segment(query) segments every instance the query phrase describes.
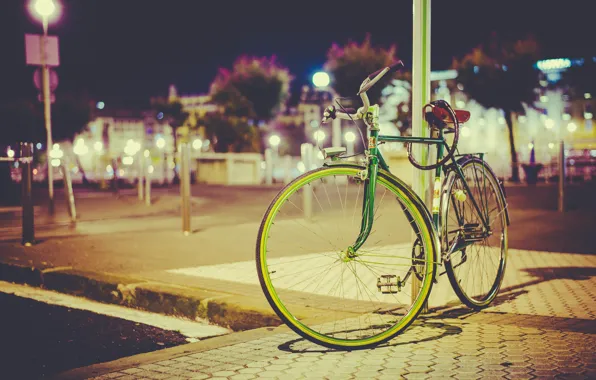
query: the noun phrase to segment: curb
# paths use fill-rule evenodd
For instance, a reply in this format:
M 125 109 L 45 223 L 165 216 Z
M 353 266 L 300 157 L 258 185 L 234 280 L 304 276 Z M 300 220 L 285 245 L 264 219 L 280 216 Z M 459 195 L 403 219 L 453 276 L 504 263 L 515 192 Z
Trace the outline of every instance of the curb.
M 283 323 L 273 312 L 263 300 L 252 297 L 220 292 L 207 291 L 195 288 L 177 286 L 106 273 L 77 270 L 70 267 L 37 268 L 12 263 L 0 262 L 0 280 L 33 286 L 111 304 L 119 305 L 151 312 L 194 320 L 200 318 L 233 331 L 242 331 L 265 327 L 279 326 Z

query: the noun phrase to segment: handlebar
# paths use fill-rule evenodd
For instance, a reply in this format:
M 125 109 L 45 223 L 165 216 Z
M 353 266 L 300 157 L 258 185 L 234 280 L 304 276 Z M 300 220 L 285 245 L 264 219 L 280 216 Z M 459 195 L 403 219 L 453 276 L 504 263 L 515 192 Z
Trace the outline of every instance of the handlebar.
M 326 123 L 330 119 L 340 118 L 341 119 L 350 120 L 361 119 L 368 109 L 370 105 L 370 102 L 366 93 L 366 92 L 384 76 L 389 73 L 393 73 L 405 66 L 401 60 L 387 67 L 378 70 L 368 76 L 361 84 L 358 94 L 363 102 L 363 106 L 361 107 L 353 113 L 337 111 L 334 105 L 329 107 L 325 110 L 322 123 Z

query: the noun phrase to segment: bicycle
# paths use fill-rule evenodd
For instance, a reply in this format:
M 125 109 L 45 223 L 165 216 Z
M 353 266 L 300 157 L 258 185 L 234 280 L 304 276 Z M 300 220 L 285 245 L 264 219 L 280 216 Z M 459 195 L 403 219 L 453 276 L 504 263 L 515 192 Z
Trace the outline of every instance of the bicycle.
M 345 148 L 323 148 L 325 158 L 329 159 L 322 167 L 307 171 L 285 186 L 273 200 L 264 215 L 258 234 L 256 249 L 257 272 L 262 289 L 270 305 L 283 322 L 299 335 L 322 346 L 343 349 L 369 348 L 390 340 L 410 326 L 425 305 L 437 276 L 437 267 L 442 266 L 456 294 L 465 305 L 474 309 L 486 308 L 497 296 L 503 278 L 507 256 L 507 229 L 510 224 L 504 187 L 484 160 L 482 153 L 458 154 L 459 125 L 469 120 L 470 112 L 452 109 L 447 102 L 440 100 L 424 105 L 423 112 L 431 132 L 430 137 L 417 137 L 381 135 L 379 131 L 379 105 L 370 105 L 366 92 L 385 75 L 404 67 L 401 61 L 368 76 L 362 83 L 358 93 L 364 105 L 357 110 L 329 106 L 324 112 L 323 123 L 336 117 L 354 121 L 361 118 L 367 127 L 368 143 L 361 163 L 348 162 Z M 406 144 L 409 162 L 421 170 L 435 170 L 432 210 L 428 209 L 420 197 L 404 182 L 392 174 L 378 146 L 387 142 L 401 142 Z M 423 144 L 436 150 L 436 161 L 431 164 L 420 163 L 412 152 L 412 144 Z M 474 264 L 492 264 L 492 268 L 467 268 Z M 332 232 L 346 232 L 347 238 L 330 237 Z M 473 274 L 486 275 L 486 279 L 469 281 Z M 380 225 L 382 216 L 388 216 L 389 225 Z M 308 210 L 309 202 L 316 210 Z M 486 247 L 490 241 L 495 247 Z

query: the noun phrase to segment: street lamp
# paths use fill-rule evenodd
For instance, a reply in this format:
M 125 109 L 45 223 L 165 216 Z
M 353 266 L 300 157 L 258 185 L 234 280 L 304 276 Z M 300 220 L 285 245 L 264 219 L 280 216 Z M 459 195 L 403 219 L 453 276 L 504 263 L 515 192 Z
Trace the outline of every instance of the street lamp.
M 45 52 L 48 29 L 48 23 L 57 19 L 60 12 L 60 3 L 56 4 L 53 0 L 36 0 L 29 3 L 29 8 L 32 15 L 41 20 L 43 29 L 43 34 L 41 38 L 41 54 L 43 90 L 45 126 L 47 133 L 47 150 L 49 155 L 49 147 L 53 146 L 51 127 L 51 119 L 50 84 L 48 68 L 46 62 L 46 52 Z M 53 169 L 51 165 L 48 165 L 48 184 L 49 206 L 49 214 L 54 215 L 54 198 L 53 175 Z
M 326 87 L 329 85 L 330 81 L 329 75 L 325 72 L 318 72 L 314 74 L 312 79 L 313 83 L 316 87 Z
M 320 143 L 324 140 L 326 136 L 324 131 L 322 130 L 319 130 L 315 131 L 313 136 L 315 140 L 319 143 Z
M 347 155 L 349 156 L 354 154 L 354 142 L 356 138 L 356 136 L 353 131 L 349 131 L 347 132 L 346 132 L 344 137 L 347 143 Z
M 330 80 L 328 73 L 324 72 L 318 72 L 313 75 L 312 80 L 315 87 L 317 89 L 320 91 L 325 91 L 330 92 L 334 99 L 338 97 L 338 95 L 333 88 L 329 86 Z M 332 123 L 332 146 L 337 147 L 341 147 L 341 121 L 339 118 L 335 118 Z
M 281 137 L 276 134 L 274 134 L 269 137 L 269 143 L 272 148 L 273 148 L 274 154 L 274 159 L 277 159 L 279 156 L 279 145 L 281 141 Z

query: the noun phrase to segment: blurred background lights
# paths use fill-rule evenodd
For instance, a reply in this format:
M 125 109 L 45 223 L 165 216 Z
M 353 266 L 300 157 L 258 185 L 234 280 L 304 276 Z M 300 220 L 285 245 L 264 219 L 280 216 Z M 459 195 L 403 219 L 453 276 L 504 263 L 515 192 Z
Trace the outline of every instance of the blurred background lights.
M 318 72 L 313 75 L 312 80 L 313 84 L 318 87 L 326 87 L 329 85 L 330 81 L 329 75 L 325 72 Z

